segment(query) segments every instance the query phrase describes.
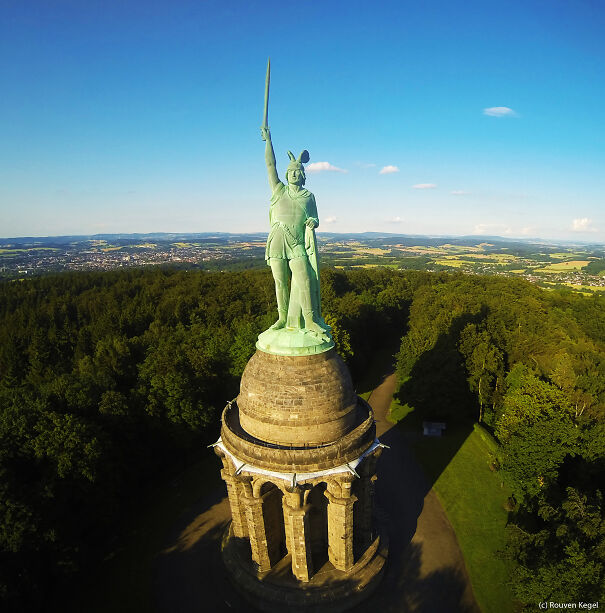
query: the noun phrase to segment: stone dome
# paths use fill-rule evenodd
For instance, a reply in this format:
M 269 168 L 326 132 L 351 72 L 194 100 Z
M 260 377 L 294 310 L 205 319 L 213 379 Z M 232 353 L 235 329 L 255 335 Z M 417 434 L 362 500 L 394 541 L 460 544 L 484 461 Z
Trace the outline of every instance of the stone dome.
M 302 358 L 272 355 L 258 350 L 249 361 L 242 375 L 240 393 L 237 400 L 241 427 L 249 434 L 260 440 L 281 445 L 318 445 L 330 443 L 342 437 L 355 427 L 357 398 L 347 367 L 335 350 Z
M 263 469 L 293 472 L 300 472 L 330 469 L 360 457 L 375 441 L 375 425 L 372 411 L 368 404 L 355 393 L 348 369 L 334 348 L 323 353 L 304 356 L 287 356 L 271 354 L 258 350 L 249 361 L 243 373 L 239 395 L 235 402 L 230 403 L 223 412 L 221 438 L 225 448 L 239 460 Z

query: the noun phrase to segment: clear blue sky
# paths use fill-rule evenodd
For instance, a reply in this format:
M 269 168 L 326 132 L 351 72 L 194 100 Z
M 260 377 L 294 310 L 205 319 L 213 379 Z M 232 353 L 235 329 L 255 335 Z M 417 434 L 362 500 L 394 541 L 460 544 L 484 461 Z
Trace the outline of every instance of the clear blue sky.
M 267 231 L 269 194 L 260 133 L 267 56 L 272 60 L 270 123 L 281 177 L 287 164 L 286 150 L 311 152 L 306 185 L 317 196 L 321 230 L 340 232 L 368 230 L 428 234 L 484 234 L 605 241 L 605 5 L 601 0 L 445 1 L 267 1 L 1 0 L 0 5 L 0 236 L 142 232 Z

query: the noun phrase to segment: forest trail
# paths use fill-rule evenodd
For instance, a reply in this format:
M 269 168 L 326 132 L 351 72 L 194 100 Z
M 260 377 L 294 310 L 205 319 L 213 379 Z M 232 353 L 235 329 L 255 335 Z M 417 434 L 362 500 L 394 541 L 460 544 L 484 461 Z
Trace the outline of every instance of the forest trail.
M 397 386 L 397 378 L 395 372 L 385 376 L 383 380 L 371 393 L 368 401 L 374 412 L 376 423 L 376 432 L 378 439 L 387 431 L 391 429 L 394 425 L 388 418 L 392 398 Z
M 353 609 L 354 613 L 380 610 L 385 613 L 481 613 L 474 598 L 467 570 L 453 530 L 438 500 L 408 448 L 404 435 L 388 421 L 388 412 L 396 384 L 396 374 L 388 374 L 370 396 L 369 401 L 375 413 L 378 437 L 391 448 L 385 449 L 379 461 L 376 494 L 379 517 L 388 530 L 390 546 L 386 573 L 381 584 L 370 598 Z M 169 535 L 164 549 L 156 558 L 154 584 L 156 610 L 161 613 L 182 613 L 250 611 L 250 607 L 229 584 L 220 556 L 220 537 L 230 518 L 228 502 L 222 487 L 181 516 Z

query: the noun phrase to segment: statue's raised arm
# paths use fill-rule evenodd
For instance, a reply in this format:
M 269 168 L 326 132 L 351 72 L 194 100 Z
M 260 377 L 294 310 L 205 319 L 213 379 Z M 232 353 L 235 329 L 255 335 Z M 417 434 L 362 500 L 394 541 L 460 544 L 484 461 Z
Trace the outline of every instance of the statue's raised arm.
M 264 141 L 266 141 L 265 154 L 265 159 L 267 167 L 269 181 L 272 191 L 274 191 L 280 181 L 277 173 L 276 164 L 276 160 L 271 140 L 270 129 L 265 126 L 261 126 L 261 136 Z

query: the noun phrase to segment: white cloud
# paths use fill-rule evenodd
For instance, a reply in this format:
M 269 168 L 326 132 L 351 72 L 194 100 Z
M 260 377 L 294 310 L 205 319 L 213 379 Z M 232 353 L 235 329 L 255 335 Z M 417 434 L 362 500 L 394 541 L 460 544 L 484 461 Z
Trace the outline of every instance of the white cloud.
M 391 165 L 387 165 L 382 168 L 379 172 L 379 174 L 383 175 L 384 174 L 390 174 L 399 172 L 399 168 L 397 166 Z
M 512 109 L 508 107 L 502 106 L 496 107 L 491 107 L 483 109 L 483 114 L 488 116 L 497 117 L 514 117 L 518 114 Z
M 592 220 L 588 218 L 584 217 L 585 218 L 577 218 L 572 221 L 572 225 L 571 230 L 577 232 L 595 232 L 598 230 L 592 227 Z
M 326 161 L 320 161 L 309 164 L 305 167 L 305 171 L 311 173 L 317 173 L 325 171 L 347 173 L 348 171 L 344 169 L 335 166 Z
M 338 221 L 336 216 L 328 216 L 321 221 L 326 224 L 332 224 Z
M 450 193 L 453 195 L 459 196 L 461 195 L 465 195 L 469 194 L 469 192 L 464 190 L 452 190 Z
M 416 184 L 412 186 L 412 188 L 417 189 L 433 189 L 437 187 L 437 185 L 436 184 L 428 183 L 419 183 L 421 184 Z
M 405 220 L 399 216 L 396 216 L 386 220 L 388 224 L 389 223 L 396 224 L 401 223 Z

